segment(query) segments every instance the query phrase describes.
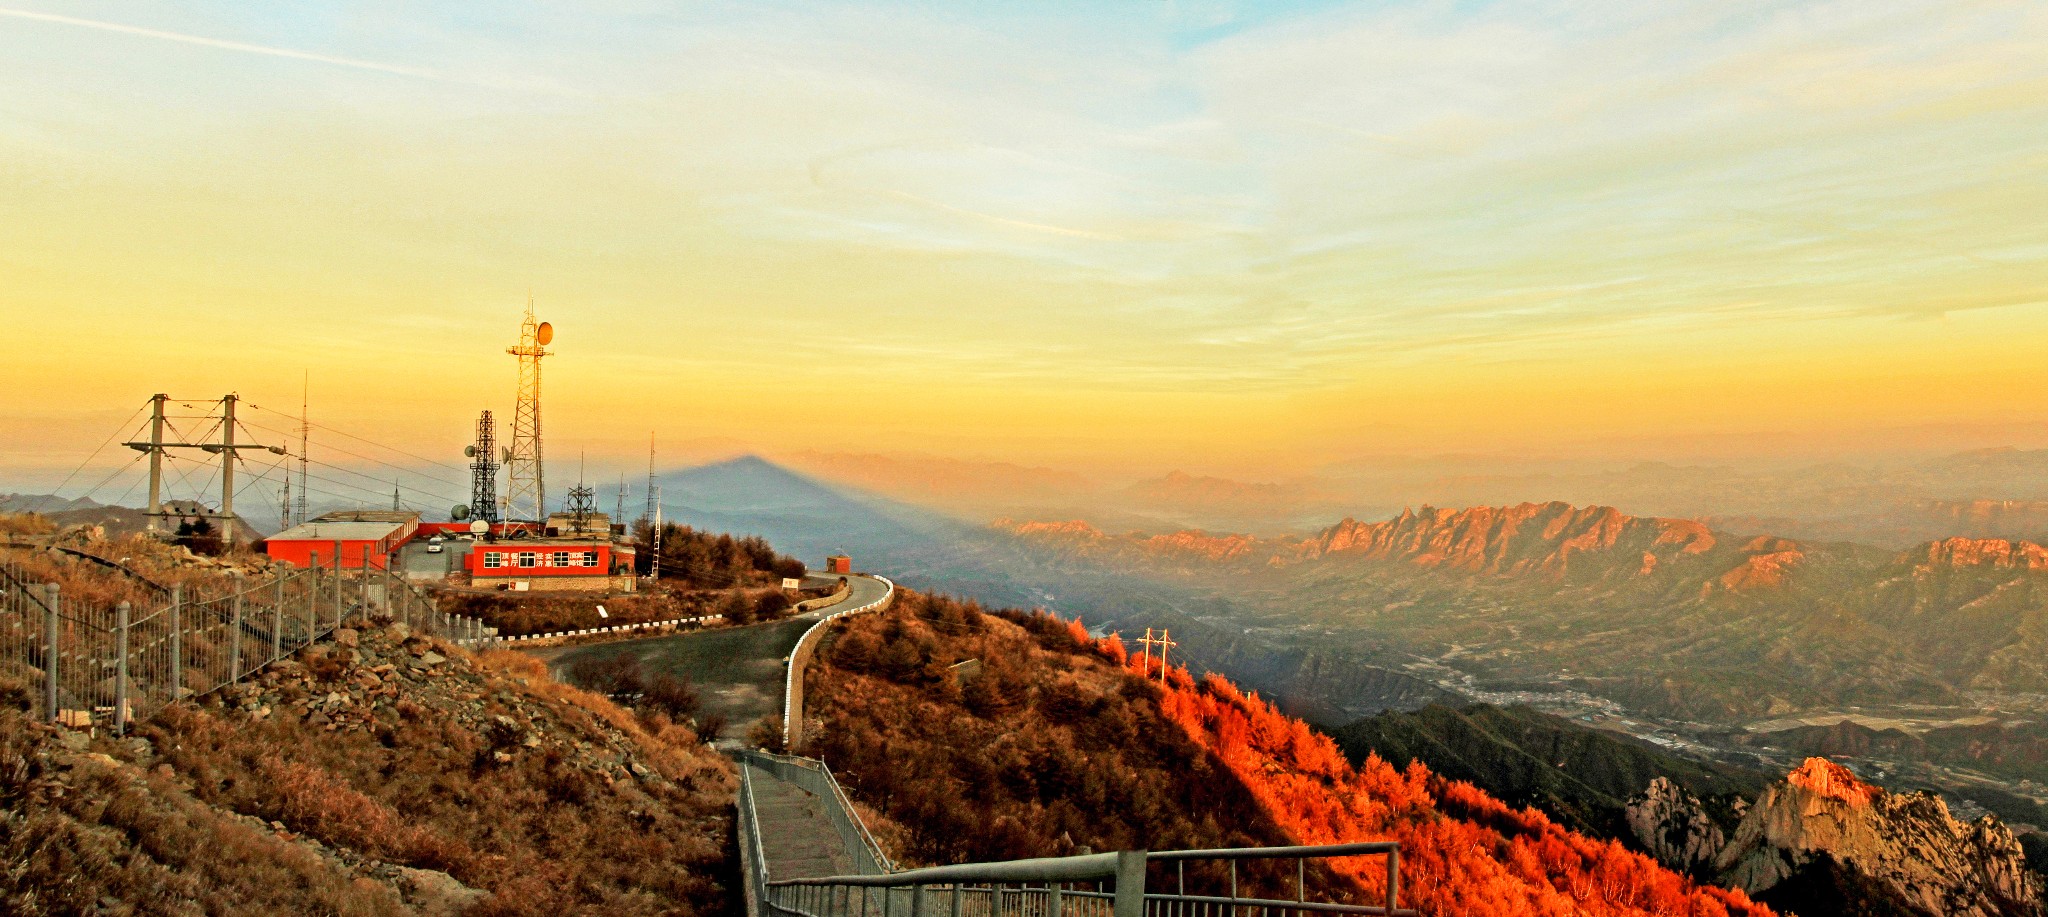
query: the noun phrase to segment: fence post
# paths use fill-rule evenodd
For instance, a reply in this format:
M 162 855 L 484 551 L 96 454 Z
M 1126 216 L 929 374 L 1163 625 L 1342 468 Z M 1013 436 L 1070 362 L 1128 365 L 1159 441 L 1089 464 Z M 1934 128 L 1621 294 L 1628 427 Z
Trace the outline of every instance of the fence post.
M 309 581 L 305 584 L 304 593 L 305 615 L 307 628 L 302 645 L 308 645 L 312 642 L 317 631 L 317 602 L 319 594 L 319 568 L 316 560 L 304 576 Z
M 1143 917 L 1145 908 L 1145 878 L 1147 855 L 1145 850 L 1118 850 L 1117 859 L 1116 885 L 1113 909 L 1114 917 Z
M 1385 910 L 1387 914 L 1392 914 L 1397 906 L 1399 851 L 1397 847 L 1387 853 L 1387 876 Z
M 59 686 L 59 632 L 61 625 L 59 612 L 60 588 L 57 584 L 51 583 L 44 586 L 46 612 L 46 651 L 44 667 L 47 705 L 46 714 L 53 721 L 58 720 Z
M 170 686 L 170 700 L 175 701 L 181 698 L 184 687 L 182 672 L 183 667 L 181 621 L 182 585 L 173 585 L 171 589 L 171 597 L 168 615 L 170 666 L 169 670 Z
M 337 629 L 341 626 L 343 611 L 343 574 L 342 559 L 343 541 L 336 539 L 334 543 L 333 567 L 334 577 L 334 624 Z
M 271 630 L 272 639 L 270 658 L 273 662 L 282 657 L 282 618 L 285 601 L 285 576 L 280 573 L 276 579 Z
M 243 595 L 239 574 L 231 574 L 230 588 L 234 590 L 231 603 L 230 652 L 230 667 L 228 683 L 231 684 L 240 679 L 243 636 Z
M 131 603 L 124 601 L 116 606 L 116 644 L 117 656 L 114 717 L 116 735 L 124 735 L 129 721 L 128 709 L 129 703 L 129 659 Z

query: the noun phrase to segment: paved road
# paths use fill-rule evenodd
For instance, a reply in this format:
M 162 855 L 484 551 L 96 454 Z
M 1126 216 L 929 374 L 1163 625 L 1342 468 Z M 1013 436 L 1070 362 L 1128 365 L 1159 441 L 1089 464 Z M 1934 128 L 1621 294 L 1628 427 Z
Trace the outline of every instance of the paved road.
M 704 714 L 721 714 L 728 719 L 720 737 L 744 738 L 753 724 L 766 717 L 782 714 L 786 659 L 804 632 L 825 615 L 881 599 L 889 588 L 876 579 L 850 577 L 851 595 L 842 603 L 780 621 L 583 646 L 525 649 L 558 671 L 582 658 L 605 658 L 628 653 L 638 656 L 644 672 L 688 676 L 697 688 Z M 811 577 L 812 583 L 829 583 L 837 578 Z

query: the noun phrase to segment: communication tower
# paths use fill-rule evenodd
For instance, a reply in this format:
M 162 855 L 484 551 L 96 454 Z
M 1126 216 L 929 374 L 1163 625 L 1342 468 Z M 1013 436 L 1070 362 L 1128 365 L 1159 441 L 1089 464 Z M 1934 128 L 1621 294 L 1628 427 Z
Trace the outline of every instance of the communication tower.
M 496 494 L 495 480 L 499 465 L 495 460 L 496 448 L 492 411 L 482 410 L 477 422 L 475 443 L 465 448 L 465 454 L 471 458 L 472 493 L 468 511 L 471 518 L 488 523 L 501 522 Z
M 541 417 L 541 358 L 549 354 L 545 347 L 554 338 L 551 323 L 536 321 L 530 297 L 518 344 L 507 351 L 518 358 L 518 385 L 511 444 L 505 451 L 508 479 L 506 499 L 506 517 L 513 520 L 544 521 L 546 516 Z
M 310 428 L 308 411 L 309 395 L 309 370 L 302 378 L 302 406 L 299 431 L 300 437 L 298 456 L 298 486 L 291 524 L 303 524 L 308 520 L 308 459 Z

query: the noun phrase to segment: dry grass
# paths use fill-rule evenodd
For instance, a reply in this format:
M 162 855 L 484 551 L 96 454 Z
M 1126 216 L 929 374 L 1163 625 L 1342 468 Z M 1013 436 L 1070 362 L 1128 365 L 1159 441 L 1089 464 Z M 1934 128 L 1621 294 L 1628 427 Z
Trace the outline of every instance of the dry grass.
M 306 847 L 194 800 L 175 776 L 114 759 L 64 752 L 50 729 L 26 721 L 20 704 L 9 703 L 0 712 L 0 858 L 0 912 L 23 915 L 95 914 L 103 901 L 119 902 L 110 913 L 182 915 L 299 913 L 378 917 L 410 913 L 391 887 L 359 879 Z

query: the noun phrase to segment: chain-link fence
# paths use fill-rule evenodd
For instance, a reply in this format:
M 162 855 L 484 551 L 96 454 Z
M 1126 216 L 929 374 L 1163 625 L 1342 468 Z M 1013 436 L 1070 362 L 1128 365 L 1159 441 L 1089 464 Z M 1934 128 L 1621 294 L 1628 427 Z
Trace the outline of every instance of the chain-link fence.
M 0 676 L 28 686 L 37 716 L 73 727 L 107 726 L 121 733 L 137 716 L 146 717 L 166 703 L 218 690 L 329 634 L 350 618 L 396 622 L 473 647 L 496 640 L 496 631 L 477 619 L 440 612 L 432 598 L 391 569 L 280 569 L 278 574 L 254 582 L 232 575 L 224 585 L 152 589 L 144 602 L 125 601 L 111 606 L 66 596 L 56 583 L 37 582 L 18 564 L 0 559 Z

